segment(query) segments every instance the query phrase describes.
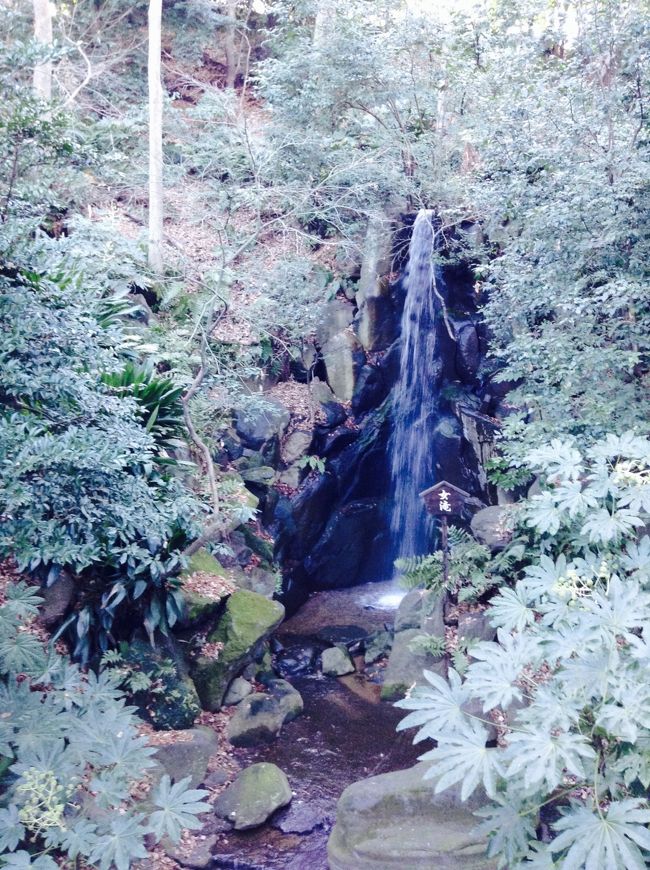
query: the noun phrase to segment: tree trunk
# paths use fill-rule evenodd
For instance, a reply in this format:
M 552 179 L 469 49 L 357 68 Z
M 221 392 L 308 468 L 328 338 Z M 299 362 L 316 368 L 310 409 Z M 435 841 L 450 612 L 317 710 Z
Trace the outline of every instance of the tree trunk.
M 334 14 L 334 12 L 327 0 L 318 0 L 313 32 L 313 38 L 312 45 L 317 50 L 323 48 L 327 37 L 330 22 Z
M 226 87 L 230 89 L 234 89 L 239 65 L 239 59 L 236 44 L 236 26 L 237 0 L 228 0 L 227 7 L 227 14 L 230 20 L 227 27 L 225 39 L 225 51 L 227 71 L 226 74 Z
M 51 8 L 49 0 L 33 0 L 34 24 L 34 34 L 37 41 L 45 46 L 51 46 L 53 41 Z M 35 66 L 33 76 L 33 86 L 36 96 L 50 103 L 52 95 L 52 61 L 46 61 Z
M 151 269 L 157 273 L 162 272 L 163 266 L 162 249 L 163 227 L 163 194 L 162 117 L 161 52 L 161 32 L 162 0 L 150 0 L 148 18 L 148 36 L 149 40 L 148 61 L 149 111 L 149 226 L 148 259 Z

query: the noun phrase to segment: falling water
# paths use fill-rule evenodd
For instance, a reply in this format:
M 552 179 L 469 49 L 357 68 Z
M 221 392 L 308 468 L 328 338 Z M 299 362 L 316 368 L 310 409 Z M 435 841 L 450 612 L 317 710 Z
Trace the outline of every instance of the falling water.
M 434 234 L 431 210 L 420 210 L 414 223 L 405 278 L 406 298 L 401 324 L 402 344 L 399 380 L 394 388 L 393 419 L 394 428 L 391 444 L 391 472 L 394 490 L 391 529 L 395 555 L 403 557 L 425 552 L 431 534 L 431 526 L 418 493 L 432 483 L 433 459 L 430 446 L 431 416 L 436 407 L 435 370 L 435 314 L 433 284 L 435 277 L 432 262 Z

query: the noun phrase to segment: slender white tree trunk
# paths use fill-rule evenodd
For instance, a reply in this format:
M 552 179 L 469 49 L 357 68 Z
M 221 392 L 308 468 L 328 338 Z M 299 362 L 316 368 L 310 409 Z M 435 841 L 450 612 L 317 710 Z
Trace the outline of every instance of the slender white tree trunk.
M 225 42 L 225 50 L 227 70 L 226 87 L 232 90 L 235 86 L 239 63 L 238 53 L 236 45 L 236 26 L 237 0 L 228 0 L 227 7 L 227 14 L 230 20 L 226 31 Z
M 148 35 L 149 39 L 148 62 L 149 112 L 149 225 L 148 258 L 149 264 L 153 271 L 160 273 L 163 268 L 162 246 L 163 230 L 163 188 L 162 119 L 161 52 L 161 32 L 162 0 L 150 0 L 148 15 Z
M 331 8 L 331 4 L 326 0 L 318 0 L 317 8 L 314 25 L 312 46 L 317 50 L 322 48 L 325 44 L 329 29 L 335 10 Z
M 33 0 L 34 24 L 34 34 L 37 41 L 47 46 L 51 46 L 53 41 L 52 20 L 52 12 L 50 0 Z M 33 77 L 33 85 L 35 94 L 42 99 L 49 102 L 52 95 L 52 65 L 51 60 L 35 65 Z

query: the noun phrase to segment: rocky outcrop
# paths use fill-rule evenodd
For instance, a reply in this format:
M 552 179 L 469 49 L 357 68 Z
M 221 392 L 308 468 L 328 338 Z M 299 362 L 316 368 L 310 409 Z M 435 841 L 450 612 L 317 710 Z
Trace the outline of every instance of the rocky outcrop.
M 172 742 L 157 747 L 154 757 L 162 766 L 172 781 L 177 782 L 190 775 L 190 787 L 195 788 L 204 782 L 210 757 L 217 752 L 219 743 L 217 735 L 211 728 L 198 726 L 190 730 L 184 732 Z
M 346 648 L 342 645 L 338 645 L 324 650 L 321 656 L 321 672 L 326 676 L 338 677 L 353 673 L 355 669 L 354 665 Z
M 394 868 L 419 870 L 496 870 L 497 861 L 486 857 L 487 839 L 475 832 L 478 821 L 471 811 L 481 806 L 482 800 L 475 797 L 464 803 L 460 802 L 458 790 L 450 789 L 436 796 L 433 791 L 433 783 L 422 778 L 429 765 L 422 763 L 406 770 L 374 776 L 351 785 L 343 793 L 337 805 L 336 823 L 328 843 L 329 870 L 390 870 Z

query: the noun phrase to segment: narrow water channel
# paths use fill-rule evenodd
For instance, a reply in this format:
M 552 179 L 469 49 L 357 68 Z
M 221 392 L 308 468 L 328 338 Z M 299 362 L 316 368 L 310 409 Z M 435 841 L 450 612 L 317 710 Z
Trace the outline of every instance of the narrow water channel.
M 286 725 L 274 743 L 251 750 L 237 750 L 237 756 L 245 763 L 268 761 L 277 764 L 286 774 L 295 795 L 291 804 L 263 827 L 249 832 L 230 833 L 220 841 L 215 866 L 251 870 L 323 870 L 327 868 L 326 848 L 328 835 L 334 822 L 337 799 L 348 785 L 365 777 L 412 766 L 422 748 L 412 746 L 410 734 L 396 734 L 395 727 L 403 714 L 390 704 L 379 701 L 379 686 L 362 673 L 334 679 L 316 673 L 290 679 L 304 699 L 305 713 Z M 370 632 L 392 623 L 400 593 L 391 582 L 315 594 L 299 612 L 281 626 L 278 638 L 285 645 L 314 644 L 330 629 L 355 627 Z

